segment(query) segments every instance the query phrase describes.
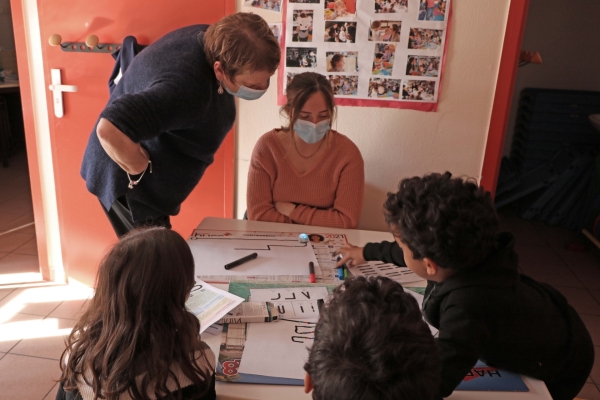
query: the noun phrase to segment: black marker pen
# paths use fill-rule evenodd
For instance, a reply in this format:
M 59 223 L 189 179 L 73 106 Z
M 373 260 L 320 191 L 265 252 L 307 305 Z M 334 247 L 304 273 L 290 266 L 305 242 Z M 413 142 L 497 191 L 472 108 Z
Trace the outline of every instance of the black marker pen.
M 256 258 L 257 258 L 258 254 L 257 253 L 253 253 L 249 255 L 227 264 L 223 267 L 227 270 L 228 270 L 235 267 L 245 263 Z

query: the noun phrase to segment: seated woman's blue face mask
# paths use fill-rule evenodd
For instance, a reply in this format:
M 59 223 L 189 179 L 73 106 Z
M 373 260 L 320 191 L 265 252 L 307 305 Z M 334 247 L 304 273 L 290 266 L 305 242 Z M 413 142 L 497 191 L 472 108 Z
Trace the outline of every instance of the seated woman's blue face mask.
M 294 130 L 299 137 L 305 142 L 310 144 L 319 142 L 325 135 L 330 129 L 330 119 L 323 120 L 315 124 L 309 121 L 297 119 L 293 126 Z

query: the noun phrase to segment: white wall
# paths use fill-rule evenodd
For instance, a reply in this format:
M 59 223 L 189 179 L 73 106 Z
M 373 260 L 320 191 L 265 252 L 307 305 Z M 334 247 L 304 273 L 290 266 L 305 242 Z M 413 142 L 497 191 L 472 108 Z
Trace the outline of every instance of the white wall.
M 544 63 L 540 65 L 531 64 L 518 69 L 514 95 L 505 143 L 504 154 L 509 156 L 512 140 L 520 93 L 523 88 L 543 88 L 600 91 L 600 1 L 578 0 L 531 0 L 522 48 L 526 50 L 539 52 Z
M 387 192 L 395 191 L 400 180 L 405 177 L 449 170 L 454 174 L 480 178 L 506 22 L 510 0 L 454 0 L 449 43 L 438 111 L 432 113 L 382 108 L 339 107 L 337 130 L 351 138 L 361 150 L 365 163 L 366 175 L 365 202 L 359 228 L 371 230 L 387 230 L 381 211 Z M 236 160 L 236 215 L 240 219 L 246 208 L 246 187 L 249 162 L 254 144 L 263 133 L 281 125 L 276 99 L 276 77 L 271 80 L 271 89 L 258 101 L 239 101 L 238 113 Z M 238 0 L 238 10 L 259 13 L 269 22 L 278 22 L 282 15 L 245 6 Z

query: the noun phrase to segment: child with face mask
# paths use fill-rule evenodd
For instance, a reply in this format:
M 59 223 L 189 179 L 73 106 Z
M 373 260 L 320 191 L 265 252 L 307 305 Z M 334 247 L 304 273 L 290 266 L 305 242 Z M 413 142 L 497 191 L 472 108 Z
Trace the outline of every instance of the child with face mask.
M 280 111 L 290 121 L 287 125 L 264 134 L 255 146 L 250 163 L 247 194 L 247 212 L 249 220 L 292 223 L 340 228 L 356 228 L 362 211 L 364 188 L 364 164 L 360 151 L 350 139 L 331 128 L 335 119 L 336 107 L 331 85 L 325 76 L 310 71 L 295 76 L 287 87 L 287 102 Z

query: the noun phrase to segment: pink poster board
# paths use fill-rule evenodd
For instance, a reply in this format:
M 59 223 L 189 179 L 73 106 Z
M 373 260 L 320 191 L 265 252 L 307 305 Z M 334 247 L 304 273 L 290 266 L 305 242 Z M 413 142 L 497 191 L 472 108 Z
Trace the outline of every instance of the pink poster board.
M 332 83 L 337 105 L 410 109 L 422 111 L 437 111 L 448 46 L 451 16 L 451 0 L 339 0 L 353 3 L 332 13 L 335 7 L 334 0 L 304 0 L 300 2 L 286 0 L 283 4 L 284 21 L 280 39 L 282 55 L 278 76 L 278 105 L 286 103 L 285 88 L 288 81 L 295 74 L 309 71 L 324 74 Z M 427 7 L 433 1 L 433 9 Z

